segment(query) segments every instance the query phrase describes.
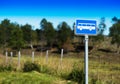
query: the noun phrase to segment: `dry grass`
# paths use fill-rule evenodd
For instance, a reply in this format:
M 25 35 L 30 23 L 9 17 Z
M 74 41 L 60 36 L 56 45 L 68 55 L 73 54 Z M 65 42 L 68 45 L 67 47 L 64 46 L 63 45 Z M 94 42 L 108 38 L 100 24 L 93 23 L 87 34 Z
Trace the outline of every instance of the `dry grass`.
M 120 82 L 119 83 L 120 75 L 120 62 L 119 64 L 120 60 L 119 61 L 120 57 L 120 56 L 116 56 L 117 57 L 115 58 L 116 57 L 111 55 L 115 55 L 114 54 L 106 53 L 97 52 L 97 54 L 95 53 L 90 55 L 89 58 L 90 56 L 89 63 L 89 78 L 90 84 L 92 84 L 91 81 L 91 79 L 97 79 L 97 81 L 100 81 L 105 84 L 119 84 Z M 35 55 L 35 62 L 41 65 L 46 65 L 50 68 L 52 73 L 57 74 L 55 75 L 60 76 L 62 74 L 69 74 L 74 67 L 75 66 L 77 66 L 81 68 L 81 70 L 84 66 L 84 56 L 75 57 L 74 55 L 84 55 L 82 54 L 68 54 L 64 55 L 62 62 L 62 64 L 60 60 L 60 55 L 58 54 L 54 54 L 50 53 L 48 58 L 48 62 L 46 64 L 46 56 L 44 52 L 43 54 L 42 52 L 42 56 L 40 56 L 41 54 L 39 54 Z M 21 67 L 23 67 L 23 64 L 28 61 L 32 61 L 32 59 L 30 55 L 29 56 L 27 55 L 22 55 L 21 58 Z M 17 61 L 18 59 L 19 58 L 15 57 L 14 56 L 12 64 L 17 67 L 18 65 Z M 0 56 L 1 59 L 0 60 L 1 64 L 3 61 L 5 64 L 5 56 Z M 8 61 L 9 63 L 10 59 L 10 57 Z M 117 58 L 117 61 L 115 60 Z M 100 58 L 99 56 L 100 54 Z M 53 73 L 52 71 L 53 69 Z M 98 82 L 97 84 L 99 84 Z M 68 56 L 69 55 L 71 56 Z M 107 57 L 108 56 L 110 57 Z M 55 71 L 57 72 L 54 72 Z

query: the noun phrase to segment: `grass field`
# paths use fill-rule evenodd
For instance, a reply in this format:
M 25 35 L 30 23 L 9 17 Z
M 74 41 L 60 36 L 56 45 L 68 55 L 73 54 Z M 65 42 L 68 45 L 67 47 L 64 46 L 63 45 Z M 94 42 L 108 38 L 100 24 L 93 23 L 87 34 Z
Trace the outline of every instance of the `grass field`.
M 52 76 L 50 76 L 46 74 L 42 74 L 34 71 L 34 72 L 27 73 L 17 72 L 6 72 L 0 73 L 1 74 L 0 77 L 0 84 L 51 84 L 57 82 L 59 83 L 59 80 L 61 80 Z
M 21 58 L 21 67 L 18 71 L 17 67 L 18 69 L 18 59 L 17 57 L 13 57 L 11 65 L 12 64 L 16 69 L 15 71 L 5 72 L 0 72 L 0 83 L 3 84 L 77 84 L 71 80 L 71 81 L 65 79 L 66 75 L 67 77 L 73 69 L 73 68 L 78 67 L 80 68 L 78 69 L 84 69 L 84 58 L 83 53 L 79 54 L 73 53 L 65 54 L 61 63 L 60 59 L 60 55 L 58 54 L 52 54 L 50 53 L 48 58 L 48 62 L 46 62 L 45 53 L 42 53 L 43 56 L 35 55 L 35 63 L 40 64 L 38 65 L 44 66 L 48 69 L 47 71 L 43 73 L 35 71 L 29 72 L 23 72 L 22 70 L 24 63 L 26 63 L 28 61 L 32 61 L 31 57 L 26 55 L 22 55 Z M 118 84 L 120 83 L 119 78 L 120 80 L 120 56 L 116 54 L 101 52 L 96 52 L 89 55 L 89 84 Z M 3 66 L 4 65 L 6 64 L 5 60 L 5 56 L 0 56 L 0 62 Z M 10 59 L 9 57 L 7 65 L 9 63 Z

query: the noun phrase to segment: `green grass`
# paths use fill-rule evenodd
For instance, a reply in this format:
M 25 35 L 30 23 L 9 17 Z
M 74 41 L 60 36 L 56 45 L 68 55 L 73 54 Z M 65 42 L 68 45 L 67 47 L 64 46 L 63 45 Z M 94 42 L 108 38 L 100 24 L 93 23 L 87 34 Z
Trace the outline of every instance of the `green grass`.
M 45 74 L 42 74 L 35 71 L 32 72 L 27 73 L 17 72 L 4 72 L 0 73 L 0 84 L 56 84 L 57 81 L 59 84 L 60 78 L 57 78 L 53 76 Z
M 61 77 L 52 76 L 54 75 L 50 75 L 43 73 L 41 73 L 34 71 L 26 73 L 20 72 L 0 72 L 0 84 L 76 84 L 76 83 L 71 81 L 67 81 L 63 79 L 59 78 Z

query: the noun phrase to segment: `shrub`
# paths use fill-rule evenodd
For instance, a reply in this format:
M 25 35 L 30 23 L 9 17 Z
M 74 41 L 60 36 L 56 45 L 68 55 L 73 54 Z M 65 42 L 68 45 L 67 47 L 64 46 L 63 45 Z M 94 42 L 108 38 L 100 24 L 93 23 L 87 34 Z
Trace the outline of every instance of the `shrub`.
M 81 70 L 73 69 L 71 73 L 68 75 L 68 79 L 71 80 L 78 82 L 80 84 L 84 84 L 84 74 L 83 70 Z
M 67 78 L 68 80 L 72 80 L 78 82 L 78 84 L 84 84 L 85 82 L 84 77 L 84 73 L 83 69 L 81 69 L 75 66 L 71 72 L 68 76 Z
M 13 66 L 9 64 L 10 65 L 5 65 L 1 64 L 0 67 L 0 72 L 9 71 L 14 71 L 16 69 L 14 68 L 13 67 Z
M 23 70 L 23 72 L 27 72 L 36 71 L 43 73 L 46 73 L 51 74 L 51 69 L 50 69 L 45 65 L 40 65 L 36 63 L 29 62 L 25 62 L 27 63 L 24 63 Z
M 37 71 L 39 72 L 40 70 L 39 65 L 35 63 L 27 62 L 24 64 L 23 70 L 24 72 Z

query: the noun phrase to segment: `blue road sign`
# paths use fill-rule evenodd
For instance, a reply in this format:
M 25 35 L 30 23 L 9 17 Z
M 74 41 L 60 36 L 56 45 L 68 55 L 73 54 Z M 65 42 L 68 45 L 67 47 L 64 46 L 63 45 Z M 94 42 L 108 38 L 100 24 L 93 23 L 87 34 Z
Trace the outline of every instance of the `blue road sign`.
M 75 33 L 77 35 L 96 35 L 97 33 L 96 25 L 96 21 L 94 20 L 76 20 L 76 24 Z

